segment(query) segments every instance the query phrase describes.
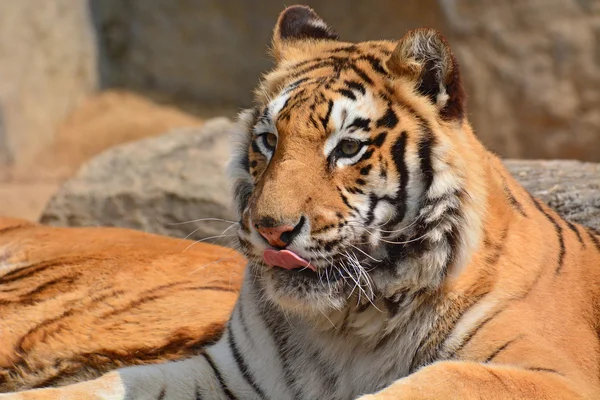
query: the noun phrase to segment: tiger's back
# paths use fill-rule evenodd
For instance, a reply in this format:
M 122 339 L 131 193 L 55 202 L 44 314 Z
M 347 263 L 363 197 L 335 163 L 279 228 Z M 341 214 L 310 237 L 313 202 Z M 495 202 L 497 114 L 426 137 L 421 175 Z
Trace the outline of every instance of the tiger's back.
M 245 261 L 236 251 L 202 243 L 190 246 L 193 242 L 163 237 L 117 228 L 55 228 L 41 226 L 14 219 L 0 218 L 0 388 L 0 392 L 36 387 L 60 385 L 91 378 L 118 367 L 180 359 L 197 353 L 200 348 L 218 338 L 237 298 Z

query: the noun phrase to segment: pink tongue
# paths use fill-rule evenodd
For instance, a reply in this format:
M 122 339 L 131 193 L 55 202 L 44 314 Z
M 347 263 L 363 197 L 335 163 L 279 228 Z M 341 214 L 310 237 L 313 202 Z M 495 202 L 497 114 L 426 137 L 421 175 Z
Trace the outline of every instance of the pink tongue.
M 266 249 L 263 254 L 263 258 L 266 263 L 272 266 L 276 266 L 281 267 L 288 270 L 302 268 L 308 268 L 314 271 L 316 271 L 315 267 L 310 264 L 310 263 L 289 250 L 281 250 L 279 251 L 271 249 Z

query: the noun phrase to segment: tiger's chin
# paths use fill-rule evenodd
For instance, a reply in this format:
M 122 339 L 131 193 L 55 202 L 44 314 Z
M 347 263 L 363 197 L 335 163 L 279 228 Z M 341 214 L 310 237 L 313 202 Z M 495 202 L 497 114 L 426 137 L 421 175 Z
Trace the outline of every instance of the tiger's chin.
M 308 269 L 288 270 L 276 267 L 256 266 L 261 269 L 259 282 L 260 282 L 266 295 L 271 301 L 287 311 L 300 314 L 306 316 L 327 314 L 344 309 L 351 294 L 350 288 L 342 276 L 326 273 L 322 270 L 317 272 Z

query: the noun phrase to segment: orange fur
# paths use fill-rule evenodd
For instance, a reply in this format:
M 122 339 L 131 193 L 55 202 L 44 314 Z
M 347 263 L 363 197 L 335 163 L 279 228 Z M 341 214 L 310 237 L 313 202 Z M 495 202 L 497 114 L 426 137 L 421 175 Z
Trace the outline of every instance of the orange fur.
M 209 244 L 199 243 L 187 248 L 194 242 L 163 237 L 119 228 L 52 228 L 8 218 L 0 218 L 0 388 L 0 392 L 50 385 L 58 385 L 96 377 L 109 370 L 123 366 L 163 362 L 188 357 L 219 337 L 236 300 L 241 282 L 244 260 L 237 252 Z

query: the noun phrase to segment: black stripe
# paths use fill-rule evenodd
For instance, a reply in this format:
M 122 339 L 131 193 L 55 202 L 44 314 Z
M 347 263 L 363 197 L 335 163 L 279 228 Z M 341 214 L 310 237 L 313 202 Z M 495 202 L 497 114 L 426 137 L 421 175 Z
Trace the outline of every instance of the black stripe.
M 264 299 L 266 294 L 261 286 L 257 285 L 250 288 L 251 292 L 245 295 L 250 296 L 249 301 L 258 306 L 257 309 L 256 317 L 260 319 L 266 329 L 265 330 L 272 340 L 275 346 L 281 362 L 281 367 L 283 378 L 285 382 L 285 386 L 292 394 L 292 399 L 299 400 L 303 397 L 298 391 L 295 384 L 294 376 L 291 372 L 286 358 L 289 354 L 289 348 L 286 346 L 287 342 L 287 336 L 284 329 L 289 321 L 282 315 L 278 309 L 271 307 L 269 303 L 264 301 L 257 301 L 257 299 Z M 254 269 L 250 268 L 250 271 L 257 279 L 258 275 Z
M 163 387 L 160 392 L 157 398 L 157 400 L 164 400 L 166 396 L 166 389 L 163 383 Z
M 566 223 L 569 229 L 574 232 L 580 244 L 585 247 L 585 244 L 582 238 L 580 233 L 577 228 L 572 222 L 565 220 Z
M 359 67 L 354 64 L 350 64 L 349 67 L 351 69 L 363 80 L 369 85 L 373 85 L 374 81 L 366 74 L 366 72 Z
M 346 127 L 349 128 L 354 128 L 361 129 L 365 131 L 370 131 L 369 124 L 370 126 L 371 120 L 367 118 L 365 118 L 358 117 L 353 120 L 351 124 Z
M 365 87 L 360 83 L 356 81 L 349 80 L 345 80 L 344 82 L 349 89 L 358 91 L 359 92 L 364 95 L 366 92 Z
M 299 62 L 289 67 L 290 70 L 294 70 L 301 67 L 314 62 L 318 62 L 323 61 L 323 59 L 319 57 L 317 57 L 315 58 Z
M 527 217 L 527 216 L 522 206 L 514 196 L 513 194 L 505 183 L 504 186 L 504 191 L 510 203 L 516 211 L 520 214 L 525 217 Z
M 373 56 L 369 54 L 365 54 L 367 55 L 362 55 L 356 58 L 356 60 L 364 60 L 368 61 L 371 66 L 374 70 L 380 74 L 385 75 L 387 75 L 387 71 L 382 67 L 381 62 L 380 60 Z
M 358 163 L 367 160 L 373 155 L 374 151 L 374 149 L 370 149 L 366 151 L 357 162 Z
M 589 237 L 592 241 L 599 252 L 600 250 L 600 240 L 596 237 L 595 232 L 592 228 L 586 227 L 585 228 L 585 229 Z
M 35 225 L 27 223 L 25 223 L 21 224 L 13 225 L 2 228 L 0 228 L 0 234 L 4 234 L 15 230 L 22 229 L 27 227 L 30 228 L 34 226 L 36 226 Z
M 179 291 L 188 290 L 199 290 L 214 291 L 218 291 L 236 293 L 239 291 L 237 288 L 231 287 L 209 286 L 190 286 L 192 287 L 187 287 L 179 289 Z
M 32 305 L 43 302 L 48 299 L 48 295 L 35 296 L 58 285 L 64 288 L 60 291 L 64 293 L 67 289 L 63 287 L 74 283 L 81 274 L 77 273 L 71 276 L 63 276 L 46 282 L 26 293 L 21 293 L 16 297 L 9 300 L 0 300 L 0 305 L 16 304 L 25 305 Z M 18 290 L 16 289 L 2 290 L 0 292 L 5 293 Z
M 360 169 L 360 174 L 363 175 L 368 175 L 372 167 L 372 165 L 370 164 Z
M 406 131 L 402 131 L 399 137 L 392 146 L 391 153 L 398 176 L 399 181 L 396 193 L 396 207 L 398 211 L 398 215 L 394 219 L 394 224 L 400 221 L 404 218 L 406 210 L 407 193 L 406 190 L 409 179 L 409 174 L 405 158 L 407 138 L 408 135 Z
M 199 387 L 197 382 L 196 381 L 195 390 L 195 400 L 203 400 L 203 396 L 202 396 L 200 387 Z
M 513 343 L 517 340 L 521 338 L 522 337 L 521 335 L 507 342 L 503 345 L 498 348 L 491 354 L 487 358 L 483 363 L 487 363 L 492 362 L 495 357 L 507 348 Z
M 423 131 L 423 135 L 420 139 L 418 145 L 418 154 L 420 162 L 420 168 L 425 182 L 424 191 L 426 195 L 433 182 L 434 176 L 434 171 L 432 163 L 432 152 L 435 142 L 435 138 L 431 130 L 428 125 L 422 122 L 421 125 Z
M 262 155 L 262 153 L 258 145 L 256 140 L 252 140 L 251 143 L 251 147 L 254 152 Z
M 485 257 L 486 261 L 489 266 L 493 266 L 499 259 L 504 252 L 506 239 L 508 235 L 508 227 L 503 229 L 500 239 L 499 237 L 498 243 L 492 243 L 486 236 L 484 239 L 484 245 L 488 247 L 492 247 L 491 252 Z
M 356 211 L 355 207 L 354 207 L 350 204 L 348 199 L 346 195 L 342 192 L 342 191 L 338 186 L 338 191 L 343 202 L 346 206 L 352 210 Z
M 329 99 L 328 104 L 328 108 L 326 114 L 324 118 L 320 118 L 322 124 L 324 129 L 327 130 L 327 125 L 328 125 L 332 110 L 333 105 L 333 101 Z
M 274 340 L 282 365 L 283 374 L 286 386 L 293 394 L 293 399 L 302 399 L 301 393 L 297 390 L 296 380 L 293 373 L 291 372 L 287 357 L 291 352 L 292 349 L 287 345 L 288 337 L 281 335 L 281 332 L 274 331 L 271 332 L 271 336 Z
M 319 127 L 317 123 L 312 114 L 310 114 L 309 117 L 309 122 L 317 129 L 319 129 Z
M 358 50 L 358 47 L 355 45 L 347 45 L 349 46 L 345 46 L 339 47 L 329 50 L 329 52 L 333 53 L 338 52 L 354 52 Z
M 553 369 L 538 367 L 527 367 L 526 370 L 540 372 L 544 372 L 557 374 L 562 376 L 563 374 Z
M 61 258 L 25 266 L 12 270 L 0 277 L 0 284 L 4 284 L 30 277 L 50 268 L 56 267 L 79 266 L 85 261 L 85 258 L 81 258 L 61 259 Z
M 564 259 L 566 251 L 565 247 L 562 227 L 558 223 L 549 213 L 545 211 L 537 199 L 530 194 L 531 199 L 536 207 L 553 225 L 555 229 L 559 244 L 558 266 L 555 270 L 555 274 L 559 274 L 564 264 Z
M 510 391 L 510 389 L 507 385 L 504 380 L 504 375 L 502 375 L 498 373 L 491 368 L 487 368 L 488 373 L 494 377 L 502 386 L 506 393 Z
M 368 226 L 373 222 L 374 218 L 374 211 L 376 207 L 379 204 L 379 200 L 377 196 L 373 193 L 372 192 L 369 196 L 369 208 L 368 210 L 366 219 L 364 225 Z
M 163 294 L 157 293 L 164 289 L 168 289 L 173 287 L 180 286 L 187 284 L 189 282 L 183 281 L 178 282 L 173 282 L 168 284 L 164 284 L 144 291 L 138 294 L 136 299 L 129 302 L 124 306 L 117 309 L 113 309 L 102 314 L 100 318 L 105 318 L 123 313 L 128 311 L 133 308 L 138 307 L 143 304 L 162 298 Z
M 450 249 L 448 250 L 446 261 L 443 268 L 440 272 L 440 281 L 442 281 L 446 276 L 450 265 L 454 263 L 458 249 L 458 245 L 460 241 L 461 234 L 459 229 L 454 225 L 452 225 L 451 230 L 444 232 L 444 237 Z
M 483 320 L 464 338 L 460 344 L 452 353 L 450 357 L 451 358 L 455 357 L 462 349 L 466 347 L 477 333 L 487 324 L 491 321 L 505 309 L 499 309 L 491 315 Z
M 205 352 L 201 353 L 207 361 L 209 365 L 213 371 L 220 385 L 222 390 L 229 400 L 236 400 L 237 398 L 230 390 L 227 385 L 224 379 L 216 365 L 208 353 Z
M 398 118 L 395 113 L 390 106 L 388 108 L 385 114 L 379 119 L 378 119 L 376 123 L 377 127 L 387 127 L 385 128 L 391 129 L 395 128 L 398 122 Z
M 61 284 L 65 286 L 74 282 L 82 273 L 77 273 L 71 276 L 63 276 L 46 282 L 40 285 L 26 293 L 22 295 L 28 297 L 33 296 L 41 292 L 58 284 Z
M 486 291 L 474 294 L 466 299 L 467 303 L 459 307 L 451 307 L 447 314 L 448 317 L 441 321 L 439 319 L 436 324 L 420 342 L 416 352 L 413 356 L 408 373 L 414 373 L 418 368 L 433 363 L 435 359 L 439 359 L 439 355 L 457 323 L 462 317 L 485 297 L 489 294 L 489 291 Z M 424 351 L 421 349 L 428 349 L 428 351 Z
M 292 73 L 290 77 L 293 78 L 297 78 L 308 73 L 320 68 L 333 67 L 334 63 L 327 60 L 314 59 L 309 61 L 306 66 L 299 70 Z
M 338 90 L 338 94 L 339 93 L 348 98 L 352 100 L 356 100 L 356 97 L 352 91 L 344 88 L 342 88 Z
M 249 329 L 245 320 L 245 315 L 243 311 L 243 301 L 241 300 L 242 296 L 240 293 L 239 301 L 238 299 L 237 305 L 240 323 L 245 336 L 252 344 L 254 346 L 255 344 Z
M 231 328 L 231 322 L 229 328 L 228 343 L 230 348 L 232 352 L 233 356 L 238 368 L 242 374 L 243 377 L 246 381 L 253 389 L 257 393 L 262 400 L 267 398 L 265 394 L 255 381 L 249 370 L 248 366 L 239 350 L 235 339 L 233 330 Z
M 376 146 L 377 147 L 381 147 L 385 141 L 387 136 L 387 132 L 385 131 L 384 131 L 380 133 L 372 140 L 372 144 Z
M 295 81 L 289 85 L 286 89 L 286 90 L 290 91 L 298 87 L 301 83 L 305 82 L 310 79 L 308 77 L 304 77 Z
M 293 95 L 295 96 L 288 96 L 284 103 L 279 110 L 278 115 L 278 119 L 282 117 L 283 113 L 284 114 L 287 107 L 291 100 L 297 98 L 295 97 L 301 93 L 299 92 L 300 93 Z

